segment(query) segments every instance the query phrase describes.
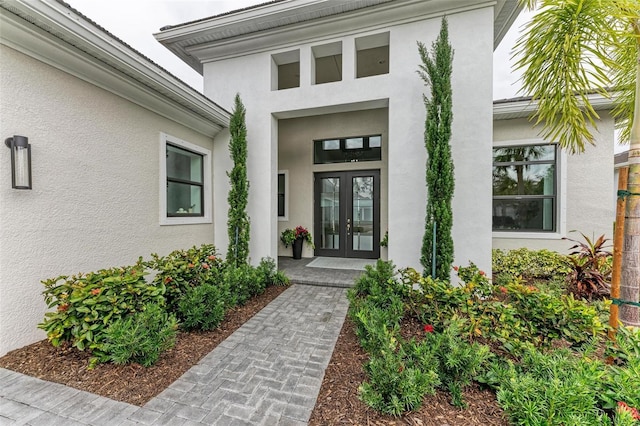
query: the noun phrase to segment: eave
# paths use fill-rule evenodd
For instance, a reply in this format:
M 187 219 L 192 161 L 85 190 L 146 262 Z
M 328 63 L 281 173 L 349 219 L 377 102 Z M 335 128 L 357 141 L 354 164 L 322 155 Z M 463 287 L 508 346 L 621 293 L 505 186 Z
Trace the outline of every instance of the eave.
M 498 44 L 510 27 L 522 8 L 518 2 L 509 0 L 457 0 L 453 8 L 451 0 L 282 0 L 178 25 L 165 27 L 155 35 L 157 40 L 197 71 L 202 74 L 202 63 L 301 43 L 320 37 L 333 37 L 350 32 L 382 29 L 389 26 L 457 13 L 478 8 L 494 7 L 494 48 Z
M 184 125 L 202 134 L 212 137 L 228 125 L 230 113 L 110 34 L 62 2 L 32 2 L 24 0 L 0 0 L 0 42 L 5 45 L 106 90 L 171 120 Z
M 518 97 L 514 98 L 497 100 L 493 102 L 493 116 L 494 120 L 501 120 L 525 118 L 529 118 L 537 110 L 538 102 L 529 97 Z M 595 111 L 611 111 L 615 106 L 615 93 L 608 97 L 595 93 L 588 96 L 590 102 Z

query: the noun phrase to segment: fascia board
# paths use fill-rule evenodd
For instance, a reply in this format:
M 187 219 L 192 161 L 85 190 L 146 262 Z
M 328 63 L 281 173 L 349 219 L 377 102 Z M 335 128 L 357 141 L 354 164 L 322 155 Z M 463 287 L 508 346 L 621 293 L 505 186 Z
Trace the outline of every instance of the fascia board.
M 527 118 L 537 110 L 537 102 L 530 99 L 524 99 L 522 100 L 514 101 L 512 102 L 508 100 L 505 102 L 494 103 L 493 108 L 493 114 L 494 120 L 499 120 L 519 118 Z M 588 95 L 589 101 L 594 109 L 594 110 L 599 111 L 612 110 L 615 106 L 615 101 L 617 97 L 617 93 L 612 93 L 610 97 L 606 97 L 600 94 L 592 94 Z
M 205 42 L 184 48 L 181 57 L 184 61 L 184 55 L 197 58 L 201 63 L 220 60 L 277 49 L 283 49 L 289 46 L 322 39 L 339 37 L 356 32 L 369 31 L 374 31 L 408 23 L 449 15 L 492 6 L 495 2 L 478 2 L 469 1 L 459 2 L 460 6 L 453 8 L 448 0 L 432 0 L 428 2 L 420 1 L 413 1 L 405 2 L 401 5 L 386 3 L 378 5 L 375 13 L 365 9 L 342 15 L 337 15 L 331 18 L 324 18 L 321 22 L 313 21 L 304 22 L 288 26 L 248 34 L 238 37 L 210 42 Z M 429 2 L 428 9 L 424 4 Z
M 2 10 L 3 25 L 2 31 L 3 43 L 10 44 L 15 48 L 38 58 L 56 67 L 173 120 L 177 121 L 177 117 L 193 117 L 182 124 L 194 123 L 194 118 L 202 122 L 197 127 L 209 134 L 215 128 L 215 133 L 226 126 L 230 117 L 229 113 L 187 85 L 160 68 L 153 65 L 145 58 L 126 46 L 114 40 L 101 31 L 94 31 L 93 26 L 59 3 L 30 2 L 14 1 L 9 5 L 32 17 L 40 25 L 46 25 L 47 31 L 35 27 L 12 13 Z M 10 38 L 6 26 L 10 21 L 13 25 L 14 33 Z M 32 37 L 20 36 L 20 31 L 30 33 Z M 64 38 L 64 42 L 55 35 L 60 33 Z M 127 76 L 121 69 L 127 70 L 131 75 Z M 166 91 L 172 96 L 164 95 L 162 91 Z M 2 0 L 0 6 L 9 2 Z M 74 56 L 82 60 L 72 60 Z M 86 69 L 90 63 L 92 69 Z M 102 71 L 96 74 L 96 69 Z

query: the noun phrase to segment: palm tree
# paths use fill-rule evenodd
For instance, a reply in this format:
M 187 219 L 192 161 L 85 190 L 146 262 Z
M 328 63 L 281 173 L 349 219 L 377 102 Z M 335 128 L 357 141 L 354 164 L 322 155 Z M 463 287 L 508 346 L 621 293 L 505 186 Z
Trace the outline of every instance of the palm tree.
M 537 104 L 537 110 L 532 118 L 543 125 L 542 135 L 547 139 L 558 142 L 561 147 L 572 153 L 583 152 L 586 142 L 593 144 L 591 129 L 596 127 L 597 114 L 589 101 L 589 95 L 595 93 L 610 96 L 609 88 L 614 88 L 617 105 L 613 112 L 621 126 L 623 140 L 630 142 L 628 191 L 633 194 L 627 198 L 620 294 L 620 300 L 638 303 L 640 293 L 640 194 L 640 107 L 640 0 L 520 0 L 530 11 L 538 6 L 538 12 L 527 26 L 527 33 L 517 41 L 514 55 L 519 58 L 515 68 L 523 70 L 522 91 L 530 95 Z M 640 326 L 640 311 L 637 306 L 625 304 L 620 307 L 620 319 L 625 325 Z

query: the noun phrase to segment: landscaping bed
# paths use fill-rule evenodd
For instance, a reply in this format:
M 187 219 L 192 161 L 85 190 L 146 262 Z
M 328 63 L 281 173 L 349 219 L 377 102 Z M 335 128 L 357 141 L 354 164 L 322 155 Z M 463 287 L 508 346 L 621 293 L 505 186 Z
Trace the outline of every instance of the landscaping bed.
M 422 426 L 463 425 L 509 425 L 497 402 L 494 392 L 475 386 L 465 391 L 464 395 L 469 404 L 467 408 L 462 410 L 452 406 L 449 396 L 440 390 L 435 395 L 426 397 L 425 402 L 419 410 L 397 417 L 381 414 L 368 406 L 358 398 L 358 386 L 367 379 L 362 367 L 369 357 L 361 347 L 355 334 L 353 322 L 347 317 L 340 334 L 333 355 L 326 371 L 316 405 L 310 419 L 309 425 L 418 425 Z
M 10 352 L 0 359 L 0 367 L 5 368 L 45 380 L 66 385 L 113 399 L 141 406 L 160 393 L 243 324 L 284 291 L 288 287 L 280 286 L 267 287 L 264 293 L 247 301 L 245 305 L 236 307 L 227 312 L 224 320 L 216 330 L 208 331 L 178 332 L 175 346 L 163 353 L 157 363 L 150 367 L 144 367 L 137 363 L 118 365 L 111 363 L 98 364 L 95 368 L 88 370 L 91 355 L 66 345 L 55 348 L 46 339 Z

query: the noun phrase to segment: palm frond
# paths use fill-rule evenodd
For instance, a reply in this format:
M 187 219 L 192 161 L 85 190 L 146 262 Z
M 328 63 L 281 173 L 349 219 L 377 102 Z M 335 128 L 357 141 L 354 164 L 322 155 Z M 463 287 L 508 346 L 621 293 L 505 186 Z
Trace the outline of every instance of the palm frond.
M 600 118 L 589 102 L 589 95 L 595 92 L 609 97 L 607 89 L 612 84 L 611 71 L 615 65 L 611 53 L 617 37 L 615 22 L 611 16 L 611 5 L 599 0 L 542 0 L 538 12 L 526 27 L 526 33 L 518 41 L 515 48 L 516 68 L 523 70 L 522 91 L 531 96 L 538 104 L 538 108 L 531 120 L 543 125 L 542 136 L 558 143 L 563 148 L 573 152 L 583 152 L 586 143 L 593 143 L 592 129 L 596 129 L 596 120 Z

